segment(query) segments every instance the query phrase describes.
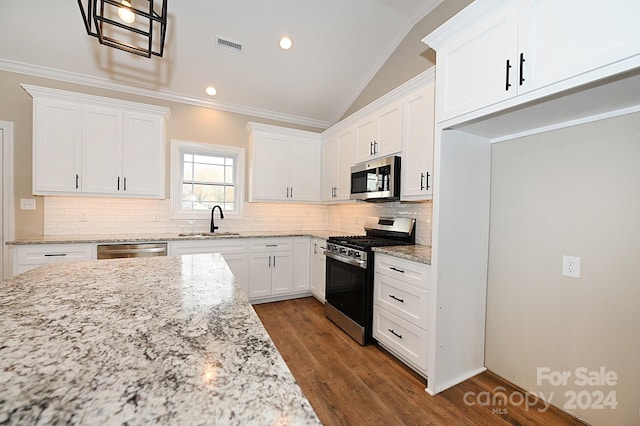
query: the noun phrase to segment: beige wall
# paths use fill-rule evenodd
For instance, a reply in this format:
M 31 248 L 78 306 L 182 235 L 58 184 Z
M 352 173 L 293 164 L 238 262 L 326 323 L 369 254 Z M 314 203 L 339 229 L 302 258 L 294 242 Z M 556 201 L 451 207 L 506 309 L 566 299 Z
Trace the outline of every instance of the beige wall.
M 422 43 L 422 39 L 473 1 L 471 0 L 446 0 L 423 19 L 416 23 L 392 54 L 345 113 L 342 117 L 347 117 L 390 91 L 433 66 L 435 62 L 435 52 Z
M 532 392 L 555 393 L 550 402 L 563 408 L 570 401 L 564 392 L 614 391 L 619 404 L 616 409 L 590 409 L 566 410 L 592 424 L 640 424 L 640 333 L 640 114 L 637 113 L 493 145 L 489 275 L 487 304 L 486 367 Z M 615 386 L 579 386 L 574 370 L 581 367 L 596 371 L 602 367 L 617 374 L 618 380 Z M 554 371 L 570 371 L 567 386 L 551 386 L 547 379 L 538 386 L 537 367 L 547 367 Z M 561 255 L 581 256 L 581 279 L 561 277 Z
M 0 71 L 0 120 L 10 121 L 14 123 L 15 169 L 15 238 L 26 238 L 43 234 L 43 197 L 32 197 L 32 98 L 20 87 L 20 83 L 24 83 L 150 104 L 171 108 L 171 117 L 167 126 L 167 140 L 176 139 L 245 147 L 248 145 L 249 137 L 245 129 L 246 123 L 252 121 L 314 131 L 321 130 L 297 125 L 285 124 L 270 120 L 222 111 L 113 91 L 14 73 Z M 26 211 L 18 209 L 20 198 L 36 198 L 36 211 Z M 168 141 L 167 143 L 167 168 L 168 164 Z

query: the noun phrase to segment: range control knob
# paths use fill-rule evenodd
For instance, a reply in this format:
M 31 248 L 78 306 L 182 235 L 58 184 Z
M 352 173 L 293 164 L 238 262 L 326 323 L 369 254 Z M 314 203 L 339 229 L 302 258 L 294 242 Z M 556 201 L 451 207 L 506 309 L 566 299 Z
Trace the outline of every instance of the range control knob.
M 347 249 L 343 247 L 340 247 L 339 251 L 341 252 L 339 253 L 346 253 L 347 251 Z
M 361 252 L 357 251 L 354 251 L 353 254 L 354 257 L 359 258 L 361 257 Z

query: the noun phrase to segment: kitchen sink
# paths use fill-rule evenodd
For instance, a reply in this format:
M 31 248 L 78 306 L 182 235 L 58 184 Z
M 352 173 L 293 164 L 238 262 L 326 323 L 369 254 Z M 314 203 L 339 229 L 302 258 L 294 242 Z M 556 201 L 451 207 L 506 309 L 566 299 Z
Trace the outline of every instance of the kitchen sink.
M 213 233 L 209 232 L 189 232 L 185 233 L 181 233 L 177 236 L 184 237 L 206 237 L 227 236 L 237 236 L 241 235 L 239 233 L 231 232 L 217 232 Z

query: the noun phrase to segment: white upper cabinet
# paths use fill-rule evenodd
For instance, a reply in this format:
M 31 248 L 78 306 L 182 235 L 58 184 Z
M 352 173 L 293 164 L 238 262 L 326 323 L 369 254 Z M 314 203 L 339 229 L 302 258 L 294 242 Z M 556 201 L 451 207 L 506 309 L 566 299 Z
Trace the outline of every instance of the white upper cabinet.
M 164 176 L 165 122 L 169 109 L 34 86 L 22 85 L 34 97 L 33 180 L 33 193 L 39 195 L 76 195 L 151 198 L 164 198 L 165 188 Z
M 83 171 L 82 176 L 82 186 L 83 192 L 106 194 L 119 194 L 122 176 L 122 143 L 123 113 L 116 109 L 112 109 L 93 107 L 85 107 L 83 114 L 83 129 L 84 139 L 88 142 L 83 145 L 82 156 Z
M 345 201 L 350 199 L 350 169 L 354 162 L 355 152 L 355 129 L 351 126 L 333 134 L 325 135 L 322 156 L 323 173 L 322 194 L 322 201 L 328 202 L 339 201 Z
M 640 2 L 636 0 L 612 0 L 604 2 L 577 0 L 519 0 L 519 50 L 524 56 L 522 90 L 527 91 L 539 88 L 598 68 L 640 54 Z
M 82 107 L 75 103 L 49 99 L 35 98 L 33 112 L 33 127 L 34 131 L 33 138 L 37 142 L 33 144 L 33 180 L 34 194 L 47 193 L 72 193 L 77 194 L 81 192 L 80 175 L 82 168 Z
M 636 65 L 619 63 L 640 53 L 640 30 L 636 20 L 640 13 L 640 2 L 633 0 L 613 0 L 607 3 L 576 0 L 477 0 L 423 40 L 437 51 L 437 73 L 439 82 L 437 91 L 438 121 L 444 121 L 561 82 L 565 83 L 557 90 L 564 90 L 603 77 L 596 73 L 592 77 L 584 74 L 611 65 L 616 69 L 606 74 L 624 71 Z M 554 92 L 540 91 L 522 100 L 528 101 Z
M 432 197 L 434 176 L 433 167 L 434 125 L 435 121 L 434 102 L 434 95 L 435 83 L 432 82 L 415 92 L 410 94 L 403 99 L 404 118 L 402 152 L 401 185 L 401 200 L 415 200 L 428 199 Z
M 316 202 L 320 201 L 320 183 L 321 143 L 320 134 L 256 123 L 249 123 L 247 129 L 250 133 L 250 201 L 285 201 Z
M 400 152 L 401 148 L 402 128 L 402 106 L 400 102 L 395 102 L 379 109 L 361 119 L 356 125 L 356 163 L 358 163 Z

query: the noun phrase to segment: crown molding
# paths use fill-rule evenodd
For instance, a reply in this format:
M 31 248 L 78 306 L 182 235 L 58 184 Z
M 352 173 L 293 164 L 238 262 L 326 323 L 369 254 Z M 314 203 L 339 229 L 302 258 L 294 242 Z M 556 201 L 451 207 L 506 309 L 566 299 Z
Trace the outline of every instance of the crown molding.
M 148 89 L 117 83 L 107 79 L 89 76 L 84 74 L 74 73 L 4 59 L 0 59 L 0 70 L 73 83 L 131 94 L 207 108 L 256 117 L 322 129 L 326 129 L 330 126 L 330 122 L 245 106 L 221 102 L 210 101 L 184 95 L 174 92 Z

